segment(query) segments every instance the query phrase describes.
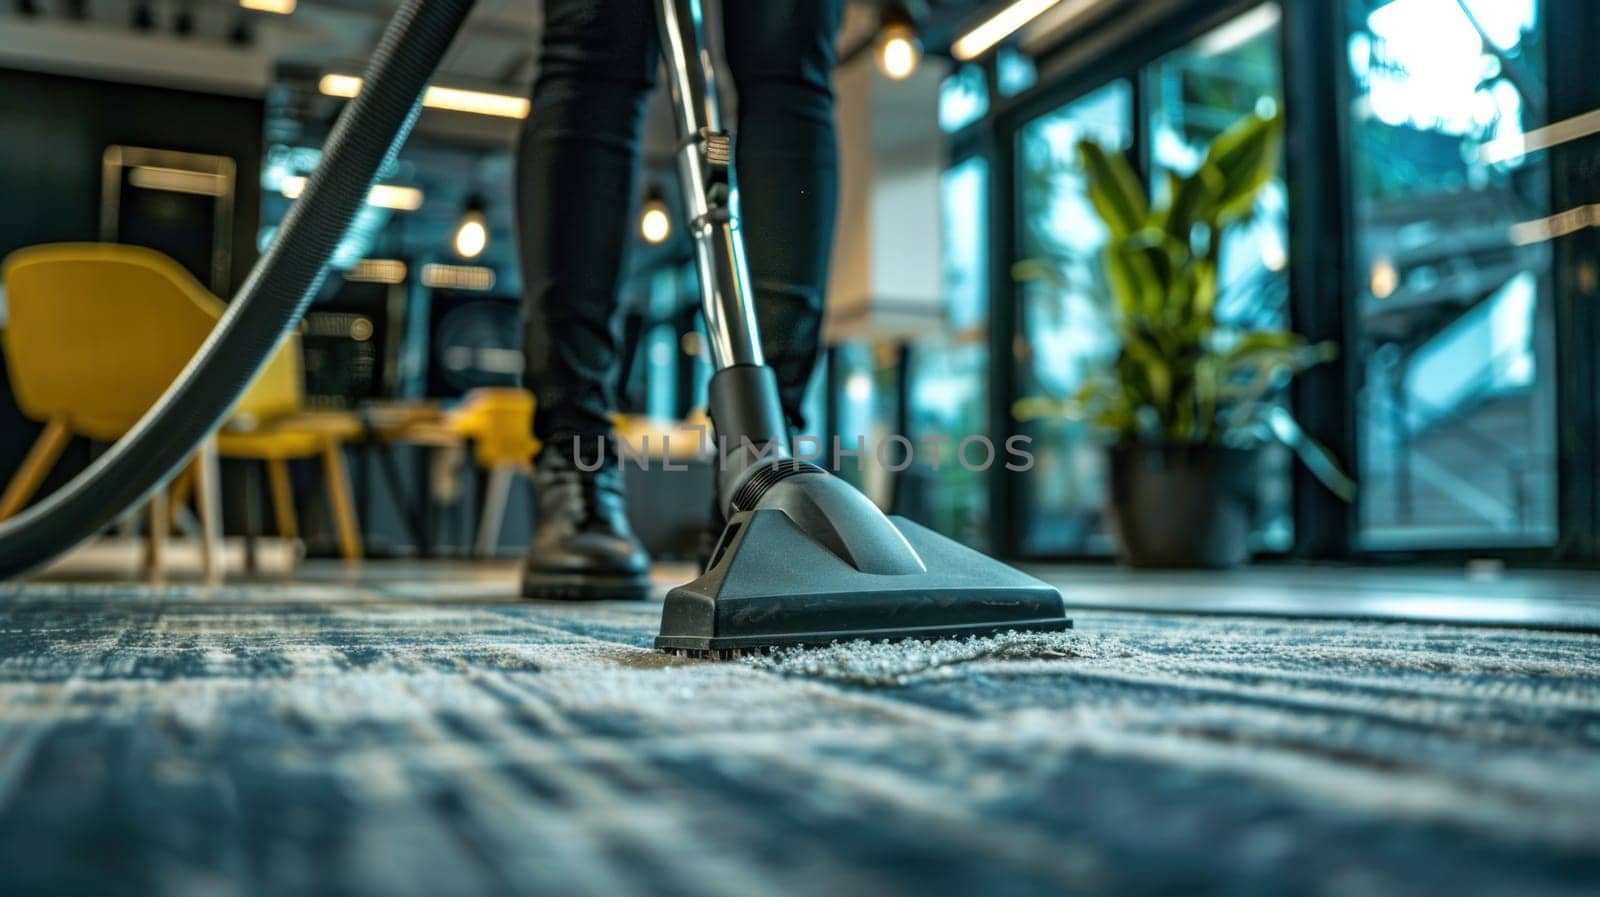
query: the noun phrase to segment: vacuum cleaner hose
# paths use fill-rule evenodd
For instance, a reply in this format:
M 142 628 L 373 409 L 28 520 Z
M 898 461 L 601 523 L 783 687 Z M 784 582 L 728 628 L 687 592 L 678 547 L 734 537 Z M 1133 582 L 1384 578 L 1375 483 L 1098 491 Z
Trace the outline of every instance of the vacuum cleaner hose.
M 162 397 L 125 436 L 64 487 L 0 526 L 0 580 L 37 568 L 91 536 L 154 493 L 217 427 L 287 332 L 298 321 L 324 278 L 326 263 L 384 165 L 394 158 L 416 119 L 424 89 L 473 5 L 473 0 L 406 0 L 389 24 L 365 73 L 363 90 L 345 107 L 326 143 L 316 172 L 280 227 L 276 237 L 202 347 Z

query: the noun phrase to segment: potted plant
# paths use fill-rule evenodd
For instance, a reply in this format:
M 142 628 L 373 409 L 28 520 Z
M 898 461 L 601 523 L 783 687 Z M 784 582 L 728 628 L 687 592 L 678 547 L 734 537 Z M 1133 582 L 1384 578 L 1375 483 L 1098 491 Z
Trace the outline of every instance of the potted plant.
M 1102 259 L 1110 296 L 1109 320 L 1120 345 L 1109 367 L 1091 374 L 1072 398 L 1023 401 L 1019 418 L 1062 412 L 1087 420 L 1110 436 L 1108 521 L 1126 562 L 1136 566 L 1229 568 L 1248 559 L 1260 447 L 1273 439 L 1287 444 L 1328 488 L 1349 500 L 1355 487 L 1325 448 L 1306 437 L 1278 398 L 1292 375 L 1334 357 L 1334 344 L 1312 344 L 1292 331 L 1219 320 L 1216 309 L 1221 242 L 1229 227 L 1253 215 L 1258 193 L 1274 173 L 1282 132 L 1281 117 L 1251 115 L 1218 136 L 1192 175 L 1166 174 L 1166 190 L 1155 203 L 1127 160 L 1089 140 L 1079 143 L 1078 155 L 1091 203 L 1109 234 Z M 1055 268 L 1047 258 L 1018 263 L 1018 278 L 1052 277 Z

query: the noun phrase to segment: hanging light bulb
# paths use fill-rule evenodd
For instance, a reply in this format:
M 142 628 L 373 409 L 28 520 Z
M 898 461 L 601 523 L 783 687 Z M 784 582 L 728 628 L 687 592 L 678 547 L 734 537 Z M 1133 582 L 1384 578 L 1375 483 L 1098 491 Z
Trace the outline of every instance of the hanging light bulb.
M 641 208 L 640 223 L 640 233 L 644 240 L 653 245 L 659 245 L 667 240 L 672 230 L 669 209 L 659 188 L 652 186 L 647 191 Z
M 903 5 L 890 4 L 883 7 L 875 50 L 875 57 L 878 68 L 885 76 L 894 80 L 903 80 L 909 77 L 917 70 L 922 54 L 922 45 L 915 26 L 915 21 Z
M 474 196 L 468 200 L 465 211 L 455 232 L 452 244 L 457 255 L 465 259 L 473 259 L 482 254 L 487 247 L 488 239 L 487 223 L 484 212 L 485 204 L 480 197 Z

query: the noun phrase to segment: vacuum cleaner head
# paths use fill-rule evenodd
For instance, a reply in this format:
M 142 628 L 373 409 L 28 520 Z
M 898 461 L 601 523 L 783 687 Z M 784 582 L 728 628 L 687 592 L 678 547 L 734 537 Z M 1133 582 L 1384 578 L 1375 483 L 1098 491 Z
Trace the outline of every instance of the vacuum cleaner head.
M 851 485 L 809 465 L 778 462 L 733 501 L 748 508 L 732 515 L 704 575 L 668 592 L 656 647 L 675 653 L 725 659 L 778 646 L 821 645 L 852 639 L 928 639 L 992 634 L 1015 630 L 1063 630 L 1071 627 L 1058 589 L 905 519 L 887 517 Z
M 660 0 L 657 17 L 682 145 L 678 168 L 695 235 L 705 318 L 716 372 L 708 386 L 708 409 L 721 442 L 738 445 L 732 454 L 720 448 L 718 492 L 729 520 L 705 574 L 667 594 L 657 648 L 720 657 L 777 646 L 826 644 L 837 640 L 926 638 L 986 634 L 1019 629 L 1067 629 L 1061 594 L 1047 585 L 904 520 L 889 520 L 855 488 L 815 466 L 786 458 L 768 460 L 767 449 L 789 445 L 789 433 L 774 372 L 764 361 L 735 203 L 736 177 L 730 154 L 731 138 L 721 127 L 710 68 L 704 62 L 699 0 Z

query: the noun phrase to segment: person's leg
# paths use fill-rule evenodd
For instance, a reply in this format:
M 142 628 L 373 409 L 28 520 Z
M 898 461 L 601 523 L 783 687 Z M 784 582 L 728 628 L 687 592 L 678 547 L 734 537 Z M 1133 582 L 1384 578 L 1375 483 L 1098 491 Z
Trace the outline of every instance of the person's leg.
M 834 40 L 843 11 L 844 0 L 728 0 L 723 4 L 725 53 L 739 100 L 734 157 L 740 193 L 741 220 L 766 360 L 776 371 L 786 415 L 794 428 L 804 426 L 801 404 L 816 361 L 833 233 L 838 177 L 831 74 L 835 59 Z
M 657 67 L 655 20 L 651 0 L 546 0 L 539 74 L 532 93 L 531 113 L 517 153 L 519 245 L 524 283 L 526 385 L 536 395 L 535 435 L 546 445 L 568 453 L 576 437 L 590 454 L 597 439 L 610 433 L 618 350 L 615 322 L 622 256 L 635 197 L 640 123 Z
M 518 157 L 519 242 L 525 291 L 525 383 L 535 394 L 534 432 L 543 444 L 535 476 L 538 518 L 523 576 L 523 595 L 534 598 L 644 598 L 649 594 L 649 561 L 627 523 L 620 468 L 613 461 L 590 467 L 597 449 L 604 454 L 611 430 L 618 350 L 615 322 L 621 265 L 634 199 L 641 114 L 654 78 L 657 61 L 654 13 L 649 0 L 546 0 L 540 71 Z

